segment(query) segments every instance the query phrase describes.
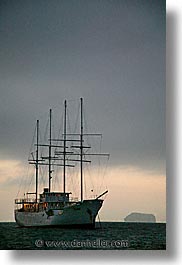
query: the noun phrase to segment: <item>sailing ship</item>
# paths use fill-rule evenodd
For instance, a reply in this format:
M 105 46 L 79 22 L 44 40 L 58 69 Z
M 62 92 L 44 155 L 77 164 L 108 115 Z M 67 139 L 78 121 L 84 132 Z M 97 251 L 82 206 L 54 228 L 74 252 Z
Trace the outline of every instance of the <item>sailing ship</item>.
M 50 108 L 49 117 L 49 144 L 41 144 L 39 137 L 39 119 L 36 123 L 36 141 L 35 145 L 36 149 L 36 156 L 29 160 L 29 164 L 35 165 L 35 192 L 26 192 L 26 197 L 15 199 L 15 218 L 16 222 L 19 226 L 28 227 L 59 226 L 85 227 L 94 228 L 97 215 L 103 204 L 103 196 L 109 191 L 107 190 L 103 192 L 95 198 L 85 198 L 83 193 L 84 181 L 83 175 L 84 171 L 84 163 L 90 163 L 91 161 L 86 158 L 87 154 L 84 150 L 91 147 L 89 146 L 84 146 L 84 137 L 90 135 L 90 136 L 101 135 L 99 134 L 87 134 L 84 132 L 83 111 L 83 98 L 80 99 L 80 126 L 79 133 L 67 134 L 67 100 L 64 101 L 64 115 L 62 139 L 52 139 L 52 111 Z M 71 192 L 66 191 L 66 177 L 67 167 L 74 167 L 75 163 L 79 163 L 80 187 L 80 198 L 74 201 L 71 197 Z M 51 185 L 52 174 L 53 170 L 52 169 L 53 165 L 63 167 L 63 191 L 53 191 Z M 48 166 L 48 187 L 43 188 L 43 192 L 38 195 L 39 185 L 39 166 Z M 41 157 L 39 148 L 42 146 L 47 147 L 48 149 L 48 156 Z M 96 155 L 105 156 L 109 156 L 109 154 L 103 153 L 95 154 L 97 153 L 89 153 L 89 156 Z M 54 141 L 63 143 L 61 145 L 55 145 Z M 54 151 L 60 149 L 62 151 Z M 52 149 L 56 146 L 56 149 Z M 79 153 L 79 159 L 77 158 Z

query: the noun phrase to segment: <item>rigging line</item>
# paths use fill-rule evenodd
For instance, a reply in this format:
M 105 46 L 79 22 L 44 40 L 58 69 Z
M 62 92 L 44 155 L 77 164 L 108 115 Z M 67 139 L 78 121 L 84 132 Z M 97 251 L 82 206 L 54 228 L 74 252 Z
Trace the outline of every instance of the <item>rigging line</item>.
M 88 198 L 87 196 L 88 196 L 86 187 L 87 187 L 86 181 L 85 174 L 83 176 L 84 190 L 85 197 Z
M 40 165 L 40 167 L 42 174 L 43 181 L 42 182 L 45 188 L 46 184 L 46 179 L 48 178 L 45 177 L 47 172 L 47 168 L 45 167 L 41 167 Z
M 57 180 L 57 176 L 56 171 L 57 173 L 57 166 L 54 171 L 54 177 L 52 183 L 52 190 L 55 190 L 55 188 Z
M 44 131 L 44 142 L 47 142 L 48 137 L 49 125 L 49 118 L 48 116 L 47 121 Z
M 108 167 L 109 161 L 109 157 L 107 157 L 107 160 L 104 167 L 103 171 L 102 182 L 101 183 L 103 186 L 103 182 L 104 182 L 106 178 L 105 178 Z M 100 190 L 102 187 L 100 184 Z M 107 186 L 106 184 L 106 188 L 107 190 Z
M 77 198 L 78 197 L 79 191 L 79 172 L 78 165 L 75 165 L 77 166 L 73 169 L 74 168 L 68 168 L 68 172 L 70 179 L 71 177 L 71 182 L 73 186 L 72 192 L 73 190 L 74 192 L 74 194 Z
M 68 128 L 68 132 L 73 133 L 71 132 L 75 133 L 78 127 L 78 112 L 77 103 L 76 105 L 72 105 L 71 108 L 69 104 L 68 113 L 68 121 L 69 123 L 68 122 L 69 127 Z M 71 123 L 70 117 L 72 117 L 72 121 Z M 71 125 L 72 123 L 72 127 Z
M 39 154 L 40 152 L 40 157 L 44 156 L 43 155 L 43 149 L 44 151 L 43 146 L 39 146 L 39 151 L 40 149 Z M 40 142 L 42 142 L 42 136 L 40 128 L 39 130 L 39 134 Z
M 53 187 L 54 190 L 57 182 L 58 187 L 62 186 L 61 185 L 60 180 L 61 179 L 59 175 L 60 170 L 59 169 L 57 166 L 55 170 L 55 168 L 53 168 L 54 172 Z M 63 118 L 64 120 L 63 116 L 64 118 L 63 111 L 61 117 L 60 121 L 61 120 L 59 129 L 58 131 L 58 135 L 57 139 L 59 139 L 62 134 L 63 126 L 61 126 L 63 123 Z M 59 147 L 55 147 L 54 151 L 54 155 L 55 153 L 58 149 L 57 148 Z M 59 145 L 59 144 L 58 140 L 55 144 L 56 146 L 56 144 Z M 53 163 L 56 162 L 55 160 Z M 62 170 L 61 171 L 62 173 Z
M 56 180 L 57 182 L 57 186 L 60 187 L 61 187 L 61 183 L 62 185 L 61 180 L 61 175 L 60 177 L 62 170 L 61 172 L 57 166 L 56 174 L 57 178 Z
M 39 165 L 39 185 L 38 186 L 40 191 L 40 188 L 42 184 L 43 180 L 42 182 L 42 173 Z
M 18 179 L 19 183 L 18 187 L 19 185 L 19 187 L 18 191 L 16 195 L 16 199 L 18 197 L 21 191 L 23 184 L 25 187 L 25 180 L 27 180 L 28 172 L 30 167 L 26 165 L 26 167 L 24 164 L 23 175 L 24 176 L 20 176 L 22 177 Z M 24 175 L 25 170 L 26 172 Z M 25 188 L 24 186 L 23 188 Z
M 51 123 L 51 138 L 54 139 L 55 139 L 55 137 L 54 133 L 55 127 L 54 118 L 55 118 L 53 114 L 54 113 L 52 109 Z
M 40 142 L 47 142 L 48 134 L 49 121 L 49 117 L 47 120 L 47 121 L 44 131 L 43 137 L 43 141 L 41 140 L 42 138 L 41 131 L 40 129 Z M 46 149 L 45 147 L 41 146 L 40 151 L 40 157 L 44 156 L 44 153 Z
M 67 131 L 70 132 L 71 132 L 71 128 L 70 115 L 70 111 L 68 107 L 67 109 Z M 64 135 L 64 130 L 63 133 Z
M 43 184 L 44 179 L 43 178 L 43 171 L 41 166 L 39 164 L 39 187 L 40 189 L 40 185 Z
M 29 191 L 31 189 L 32 181 L 34 177 L 34 174 L 32 172 L 30 179 L 28 187 L 27 186 L 27 191 Z
M 28 156 L 28 159 L 30 159 L 30 155 L 34 152 L 36 151 L 34 149 L 33 151 L 34 147 L 33 149 L 35 140 L 36 132 L 36 124 L 35 127 L 34 131 L 31 145 Z M 25 187 L 28 188 L 29 187 L 28 182 L 28 178 L 27 176 L 25 183 Z M 29 166 L 28 167 L 29 169 Z
M 46 183 L 46 179 L 47 167 L 41 166 L 39 166 L 40 173 L 41 177 L 40 180 L 40 184 L 44 185 L 43 186 L 42 188 L 44 188 Z
M 99 163 L 98 170 L 99 168 L 98 173 L 100 176 L 101 174 L 101 159 L 102 159 L 99 155 L 98 160 L 98 165 Z M 100 138 L 99 141 L 99 151 L 101 154 L 102 146 L 102 138 Z
M 75 192 L 75 184 L 74 183 L 75 177 L 72 172 L 73 172 L 73 169 L 69 168 L 70 173 L 69 171 L 70 177 L 70 190 L 74 190 Z M 71 172 L 71 170 L 72 170 L 72 171 Z M 75 173 L 75 175 L 76 175 L 76 174 Z
M 95 191 L 95 188 L 93 180 L 93 176 L 91 172 L 92 170 L 91 171 L 91 166 L 86 163 L 86 169 L 88 176 L 87 180 L 88 178 L 90 182 L 91 189 Z
M 39 166 L 39 168 L 41 176 L 41 184 L 45 186 L 45 174 L 46 176 L 45 172 L 48 170 L 46 169 L 48 168 Z M 47 138 L 48 124 L 48 120 L 45 128 L 47 129 L 44 131 L 43 139 L 45 140 L 42 141 L 42 135 L 40 130 L 40 141 L 44 142 L 45 142 L 46 136 Z M 47 151 L 47 150 L 44 146 L 40 146 L 40 157 L 44 156 L 45 150 Z
M 89 134 L 87 120 L 86 117 L 87 117 L 86 112 L 84 106 L 83 107 L 83 114 L 84 126 L 85 134 Z M 90 142 L 91 137 L 89 137 L 89 135 L 86 137 L 86 142 L 88 146 L 92 146 L 91 141 Z M 88 149 L 87 152 L 89 151 Z
M 59 127 L 57 139 L 60 139 L 62 134 L 63 127 L 61 126 L 63 123 L 63 112 L 61 117 L 60 121 L 61 119 L 60 127 Z M 59 142 L 59 141 L 56 142 L 58 146 Z M 57 148 L 55 148 L 55 153 L 57 150 Z
M 28 155 L 28 159 L 30 159 L 30 156 L 32 152 L 32 150 L 34 146 L 35 137 L 36 133 L 36 125 L 34 131 L 31 145 L 29 151 Z
M 73 128 L 73 133 L 76 133 L 77 129 L 78 131 L 78 126 L 79 122 L 77 121 L 79 121 L 80 113 L 80 104 L 78 104 L 77 111 L 77 113 L 75 123 L 74 130 Z
M 29 186 L 29 182 L 27 181 L 30 181 L 30 177 L 31 179 L 30 174 L 32 173 L 30 173 L 32 166 L 31 168 L 29 164 L 28 166 L 28 168 L 27 177 L 25 183 L 25 190 L 28 190 Z
M 49 120 L 48 119 L 44 130 L 43 138 L 42 135 L 41 130 L 39 130 L 40 140 L 40 142 L 46 142 L 47 140 L 48 125 Z M 44 153 L 46 149 L 44 148 L 46 147 L 40 146 L 39 150 L 40 148 L 39 154 L 40 152 L 40 157 L 44 156 Z
M 87 164 L 85 165 L 87 173 L 88 173 L 88 178 L 90 183 L 89 183 L 91 187 L 92 188 L 90 189 L 95 191 L 95 185 L 93 179 L 93 163 L 94 159 L 90 157 L 88 152 L 88 158 L 86 158 L 92 160 L 92 166 L 91 164 Z M 93 144 L 92 147 L 94 147 Z
M 23 175 L 23 178 L 22 176 L 19 180 L 18 178 L 19 185 L 18 186 L 18 190 L 16 195 L 16 199 L 18 197 L 21 191 L 23 183 L 24 183 L 25 175 Z M 22 171 L 25 172 L 25 170 Z

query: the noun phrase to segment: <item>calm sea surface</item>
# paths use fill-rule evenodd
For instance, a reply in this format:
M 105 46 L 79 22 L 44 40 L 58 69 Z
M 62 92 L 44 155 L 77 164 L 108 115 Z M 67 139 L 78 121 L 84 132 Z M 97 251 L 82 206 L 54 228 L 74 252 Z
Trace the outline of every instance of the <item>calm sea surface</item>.
M 45 250 L 54 249 L 66 249 L 64 250 L 73 249 L 75 250 L 80 249 L 90 249 L 94 250 L 101 249 L 111 250 L 116 249 L 128 250 L 129 249 L 152 250 L 166 249 L 166 224 L 162 223 L 135 223 L 113 222 L 101 222 L 101 227 L 98 222 L 95 229 L 85 229 L 51 228 L 21 228 L 16 225 L 16 223 L 9 223 L 0 223 L 0 249 L 35 249 L 39 250 L 43 249 Z

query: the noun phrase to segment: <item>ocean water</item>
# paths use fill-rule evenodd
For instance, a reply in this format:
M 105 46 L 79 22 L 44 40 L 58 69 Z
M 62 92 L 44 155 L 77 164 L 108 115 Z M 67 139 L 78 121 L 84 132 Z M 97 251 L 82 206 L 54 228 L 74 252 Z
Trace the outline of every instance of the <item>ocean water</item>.
M 96 223 L 96 229 L 86 229 L 52 228 L 22 228 L 17 226 L 16 223 L 11 223 L 5 222 L 0 224 L 0 249 L 28 250 L 47 250 L 51 249 L 58 250 L 62 249 L 67 250 L 78 250 L 82 249 L 101 250 L 153 250 L 166 250 L 166 223 L 135 223 L 113 222 L 108 222 Z

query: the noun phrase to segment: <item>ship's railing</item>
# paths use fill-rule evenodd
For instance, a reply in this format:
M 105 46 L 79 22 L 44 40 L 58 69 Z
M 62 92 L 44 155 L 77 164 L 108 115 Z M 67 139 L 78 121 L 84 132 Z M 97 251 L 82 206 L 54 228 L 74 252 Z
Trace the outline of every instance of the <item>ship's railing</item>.
M 36 200 L 32 198 L 21 198 L 19 199 L 15 199 L 15 204 L 19 204 L 32 203 L 36 203 Z M 70 197 L 69 200 L 71 202 L 73 202 L 78 201 L 78 197 Z M 38 204 L 40 201 L 41 200 L 37 200 Z M 43 200 L 42 202 L 44 202 Z
M 15 204 L 19 204 L 30 203 L 36 203 L 36 201 L 35 199 L 31 198 L 21 198 L 19 199 L 15 199 Z M 39 201 L 40 200 L 37 201 L 38 203 Z

